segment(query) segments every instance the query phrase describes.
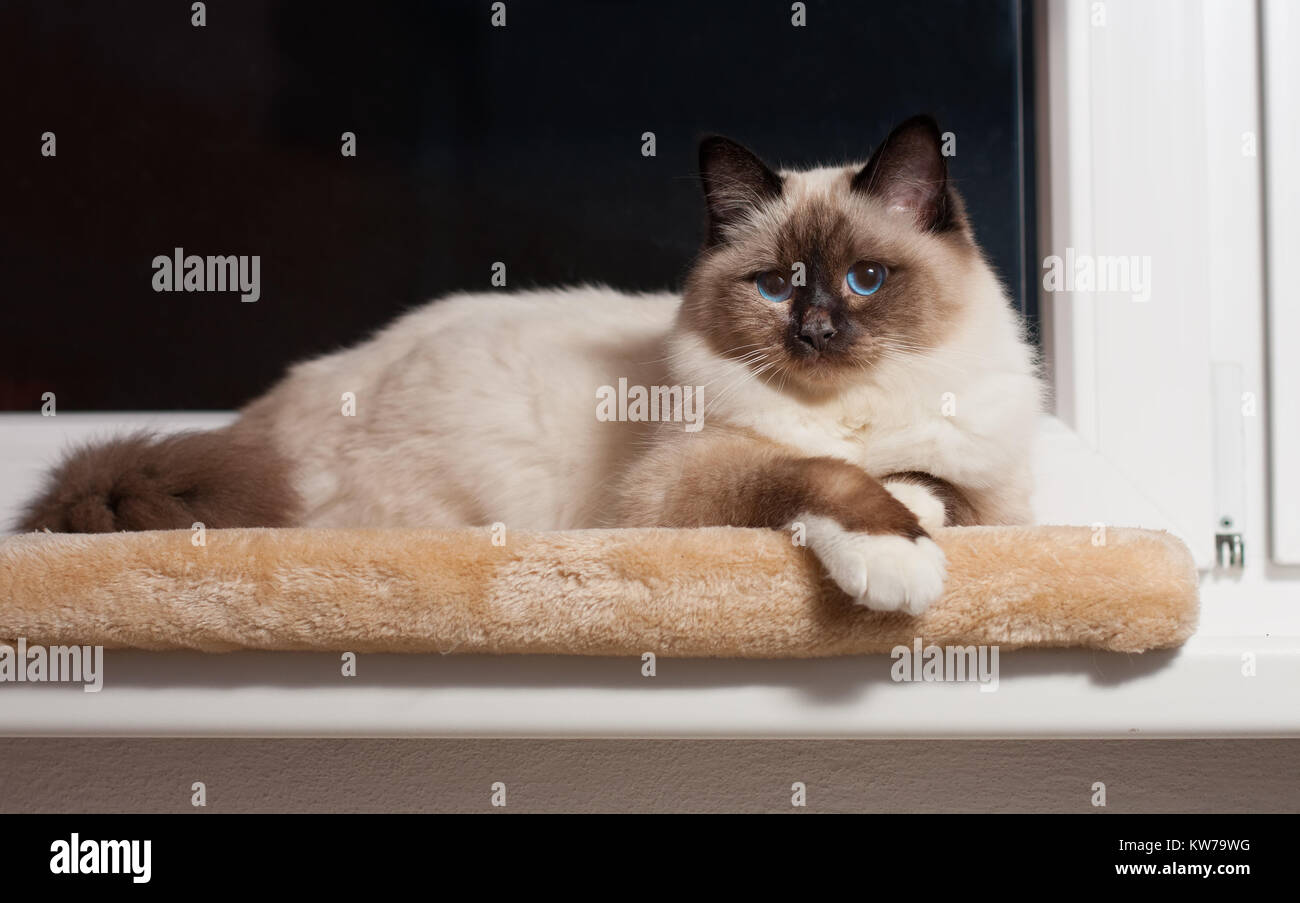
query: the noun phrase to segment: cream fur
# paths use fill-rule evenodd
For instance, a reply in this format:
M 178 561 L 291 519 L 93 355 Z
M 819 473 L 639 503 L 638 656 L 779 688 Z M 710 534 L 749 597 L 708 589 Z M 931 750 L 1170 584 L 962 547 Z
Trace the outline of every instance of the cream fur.
M 851 463 L 878 477 L 907 469 L 926 472 L 957 485 L 992 523 L 1027 523 L 1030 486 L 1027 456 L 1042 394 L 1030 349 L 996 278 L 978 255 L 952 278 L 969 290 L 964 318 L 945 345 L 898 360 L 887 360 L 837 395 L 812 402 L 758 379 L 742 364 L 718 357 L 695 333 L 673 327 L 680 298 L 666 294 L 631 295 L 601 287 L 453 296 L 416 309 L 357 347 L 299 364 L 275 389 L 246 409 L 244 422 L 262 427 L 296 467 L 295 485 L 305 501 L 304 526 L 450 527 L 501 522 L 515 529 L 567 529 L 611 525 L 607 513 L 620 478 L 653 436 L 646 425 L 597 421 L 596 387 L 614 384 L 704 386 L 705 428 L 739 427 L 806 456 L 828 455 Z M 842 190 L 853 167 L 787 174 L 783 204 L 796 205 L 819 192 Z M 355 393 L 356 417 L 340 413 L 344 392 Z M 938 241 L 918 232 L 908 241 Z
M 450 297 L 412 311 L 360 346 L 294 366 L 283 382 L 247 410 L 246 419 L 266 425 L 280 451 L 297 463 L 297 487 L 306 502 L 304 526 L 445 527 L 504 523 L 513 529 L 569 529 L 599 525 L 605 494 L 646 435 L 645 425 L 596 420 L 597 388 L 627 378 L 631 384 L 664 385 L 666 341 L 679 299 L 665 294 L 633 296 L 601 287 Z M 356 417 L 341 416 L 343 392 L 356 394 Z
M 304 526 L 463 526 L 502 522 L 523 529 L 568 529 L 601 525 L 606 494 L 649 436 L 643 425 L 597 421 L 595 388 L 627 378 L 630 384 L 705 386 L 705 424 L 742 426 L 800 453 L 838 457 L 879 476 L 903 470 L 921 470 L 959 485 L 1006 524 L 1028 521 L 1029 470 L 1026 458 L 1039 408 L 1040 386 L 1007 304 L 992 279 L 958 342 L 903 364 L 888 363 L 876 379 L 816 406 L 801 402 L 750 376 L 743 366 L 717 357 L 694 335 L 672 332 L 678 298 L 665 294 L 636 296 L 601 288 L 451 297 L 415 310 L 360 346 L 295 366 L 283 382 L 247 410 L 248 421 L 264 421 L 280 451 L 296 462 L 296 486 L 307 502 Z M 356 395 L 356 417 L 341 415 L 343 392 Z M 952 393 L 956 416 L 944 416 L 945 393 Z M 491 322 L 491 342 L 473 330 Z

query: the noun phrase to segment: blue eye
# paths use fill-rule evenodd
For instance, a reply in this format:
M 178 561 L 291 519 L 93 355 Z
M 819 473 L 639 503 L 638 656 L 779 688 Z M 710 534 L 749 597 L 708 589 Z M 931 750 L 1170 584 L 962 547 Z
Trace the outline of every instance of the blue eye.
M 874 293 L 882 287 L 887 272 L 883 265 L 875 261 L 866 260 L 855 263 L 848 271 L 846 281 L 850 289 L 856 294 L 866 296 Z
M 780 303 L 790 298 L 792 291 L 792 283 L 782 272 L 773 270 L 762 273 L 756 279 L 756 287 L 763 298 L 774 303 Z

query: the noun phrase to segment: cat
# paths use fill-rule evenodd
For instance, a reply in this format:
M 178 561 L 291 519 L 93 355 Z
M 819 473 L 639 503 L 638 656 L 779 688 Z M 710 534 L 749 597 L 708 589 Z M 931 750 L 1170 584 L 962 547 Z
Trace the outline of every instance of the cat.
M 357 346 L 298 364 L 224 430 L 163 437 L 136 435 L 76 451 L 22 517 L 21 528 L 80 532 L 208 526 L 453 527 L 502 523 L 513 529 L 732 525 L 787 530 L 806 544 L 847 597 L 872 609 L 920 614 L 943 593 L 947 562 L 931 534 L 942 525 L 1026 523 L 1030 517 L 1029 448 L 1043 396 L 1037 361 L 1002 287 L 977 245 L 960 196 L 949 180 L 938 125 L 920 115 L 897 126 L 864 165 L 775 171 L 742 145 L 718 136 L 700 142 L 699 161 L 708 216 L 707 236 L 680 294 L 627 294 L 602 287 L 450 296 L 413 310 Z M 621 382 L 640 387 L 681 387 L 700 406 L 694 430 L 663 410 L 657 423 L 597 418 L 598 388 Z

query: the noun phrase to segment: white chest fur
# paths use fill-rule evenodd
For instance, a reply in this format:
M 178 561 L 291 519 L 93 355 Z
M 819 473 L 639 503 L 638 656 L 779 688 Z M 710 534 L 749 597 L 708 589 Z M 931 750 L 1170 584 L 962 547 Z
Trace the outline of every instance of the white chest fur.
M 826 455 L 850 462 L 877 476 L 917 469 L 965 486 L 984 487 L 1023 464 L 1039 406 L 1040 390 L 1025 349 L 1014 341 L 999 354 L 971 355 L 961 347 L 942 350 L 882 369 L 873 380 L 824 401 L 810 404 L 757 379 L 747 378 L 740 364 L 716 358 L 698 338 L 682 337 L 675 343 L 680 377 L 729 386 L 707 407 L 709 418 L 753 431 L 806 456 Z

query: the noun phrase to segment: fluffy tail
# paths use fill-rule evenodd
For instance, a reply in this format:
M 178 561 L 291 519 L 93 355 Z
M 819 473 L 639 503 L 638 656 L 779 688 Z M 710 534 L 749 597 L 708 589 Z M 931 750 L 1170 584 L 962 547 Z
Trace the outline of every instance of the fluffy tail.
M 259 437 L 230 429 L 159 436 L 139 433 L 74 450 L 50 474 L 44 492 L 26 507 L 17 529 L 80 533 L 174 529 L 189 529 L 198 521 L 208 528 L 292 525 L 298 508 L 298 498 L 292 486 L 288 462 Z

